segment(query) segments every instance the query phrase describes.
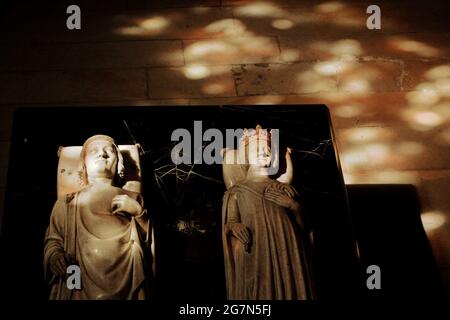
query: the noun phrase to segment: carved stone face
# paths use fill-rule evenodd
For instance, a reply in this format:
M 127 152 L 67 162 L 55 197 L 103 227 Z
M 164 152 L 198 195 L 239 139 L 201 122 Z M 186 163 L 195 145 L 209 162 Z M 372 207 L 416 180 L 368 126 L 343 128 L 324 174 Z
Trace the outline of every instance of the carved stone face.
M 249 164 L 257 167 L 266 168 L 270 167 L 271 163 L 271 149 L 268 141 L 264 140 L 255 140 L 250 142 L 248 146 L 248 156 Z
M 89 144 L 86 149 L 85 162 L 86 169 L 88 180 L 95 178 L 114 178 L 116 173 L 117 167 L 118 157 L 116 153 L 116 149 L 112 143 L 108 141 L 97 140 Z

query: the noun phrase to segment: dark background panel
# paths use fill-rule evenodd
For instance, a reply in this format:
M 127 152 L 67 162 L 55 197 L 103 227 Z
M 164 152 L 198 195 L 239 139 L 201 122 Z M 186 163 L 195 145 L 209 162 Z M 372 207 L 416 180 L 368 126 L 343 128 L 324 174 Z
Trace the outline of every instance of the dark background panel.
M 417 301 L 421 303 L 444 301 L 445 295 L 440 279 L 438 269 L 427 237 L 420 218 L 421 207 L 418 199 L 417 192 L 414 186 L 405 184 L 379 185 L 347 185 L 350 206 L 357 239 L 364 280 L 369 276 L 366 272 L 367 267 L 371 265 L 379 265 L 381 272 L 381 290 L 365 290 L 364 298 L 374 302 L 399 301 Z
M 27 294 L 40 300 L 47 300 L 47 287 L 43 280 L 42 261 L 43 238 L 53 203 L 56 198 L 56 185 L 57 151 L 59 146 L 80 145 L 90 136 L 96 134 L 108 134 L 115 138 L 118 144 L 140 143 L 143 150 L 141 160 L 145 200 L 155 222 L 155 233 L 157 249 L 156 298 L 179 300 L 187 299 L 220 301 L 225 299 L 225 288 L 221 236 L 221 202 L 225 187 L 222 181 L 221 165 L 172 165 L 170 152 L 175 143 L 170 141 L 171 132 L 179 127 L 193 131 L 194 120 L 202 120 L 203 130 L 210 128 L 226 129 L 253 128 L 259 123 L 264 128 L 280 128 L 281 151 L 287 146 L 291 147 L 295 170 L 294 187 L 299 191 L 303 208 L 310 218 L 315 237 L 314 268 L 318 297 L 323 300 L 344 299 L 357 296 L 361 286 L 355 243 L 347 207 L 346 194 L 332 139 L 328 111 L 325 106 L 260 106 L 256 108 L 239 106 L 177 107 L 166 107 L 146 108 L 22 108 L 15 114 L 4 223 L 2 227 L 2 261 L 4 289 L 12 295 L 20 295 L 25 284 L 28 288 Z M 177 227 L 181 223 L 188 227 L 181 232 Z M 188 171 L 196 173 L 187 176 Z

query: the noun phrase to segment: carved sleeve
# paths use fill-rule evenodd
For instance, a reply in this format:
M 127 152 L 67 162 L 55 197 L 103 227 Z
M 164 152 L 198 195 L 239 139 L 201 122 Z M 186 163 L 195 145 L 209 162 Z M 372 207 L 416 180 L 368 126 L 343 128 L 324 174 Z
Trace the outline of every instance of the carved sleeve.
M 294 188 L 290 186 L 291 193 L 294 195 L 292 198 L 295 202 L 295 205 L 290 209 L 292 210 L 294 214 L 294 218 L 297 224 L 301 229 L 302 230 L 309 232 L 308 227 L 307 218 L 306 220 L 305 212 L 302 207 L 299 193 Z
M 238 205 L 237 199 L 237 195 L 234 191 L 233 193 L 230 189 L 230 194 L 226 197 L 227 199 L 226 203 L 223 205 L 227 206 L 225 207 L 226 213 L 225 228 L 227 232 L 230 231 L 230 227 L 235 223 L 240 223 L 241 221 Z
M 139 194 L 136 199 L 139 203 L 141 206 L 143 210 L 141 214 L 140 215 L 135 217 L 136 222 L 138 227 L 140 238 L 148 245 L 150 245 L 151 241 L 150 237 L 151 233 L 151 222 L 149 218 L 149 214 L 147 210 L 144 205 L 144 201 L 143 196 Z
M 67 206 L 65 202 L 61 200 L 57 200 L 53 208 L 51 213 L 49 225 L 46 232 L 44 244 L 44 270 L 47 277 L 48 264 L 52 256 L 57 253 L 61 253 L 64 254 L 64 244 L 65 230 L 66 218 Z

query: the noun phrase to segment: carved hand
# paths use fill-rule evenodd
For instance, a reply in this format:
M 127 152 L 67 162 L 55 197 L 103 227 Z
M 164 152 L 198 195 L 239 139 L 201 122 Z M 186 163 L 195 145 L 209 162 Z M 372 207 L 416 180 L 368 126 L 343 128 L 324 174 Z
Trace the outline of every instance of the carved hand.
M 57 276 L 61 276 L 62 277 L 66 276 L 67 269 L 68 265 L 73 264 L 75 263 L 74 259 L 67 253 L 58 252 L 58 253 L 53 254 L 50 258 L 49 265 L 51 272 Z
M 264 195 L 266 199 L 275 203 L 278 205 L 291 210 L 296 210 L 298 206 L 298 203 L 293 199 L 287 195 L 283 193 L 275 191 L 276 190 L 267 190 Z
M 234 236 L 241 242 L 245 245 L 247 251 L 248 247 L 251 243 L 251 235 L 250 231 L 244 224 L 240 223 L 232 223 L 230 227 L 231 232 L 233 236 Z
M 143 210 L 142 206 L 134 199 L 127 195 L 118 195 L 113 198 L 111 205 L 112 207 L 112 214 L 116 214 L 120 212 L 124 212 L 132 216 L 137 216 L 141 214 Z

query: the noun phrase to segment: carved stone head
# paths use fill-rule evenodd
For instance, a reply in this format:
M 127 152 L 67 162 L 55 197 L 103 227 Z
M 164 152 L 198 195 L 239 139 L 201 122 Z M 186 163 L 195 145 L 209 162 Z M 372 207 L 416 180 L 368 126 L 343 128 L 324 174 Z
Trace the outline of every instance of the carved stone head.
M 81 150 L 79 168 L 81 186 L 85 186 L 89 184 L 89 180 L 93 178 L 106 178 L 113 179 L 116 186 L 120 184 L 120 180 L 124 177 L 124 167 L 123 158 L 113 138 L 105 135 L 94 135 L 86 140 Z
M 271 138 L 271 133 L 267 130 L 262 128 L 258 125 L 256 129 L 244 130 L 244 134 L 242 138 L 241 144 L 243 144 L 243 149 L 241 145 L 240 149 L 245 152 L 245 156 L 246 164 L 253 166 L 262 167 L 266 168 L 270 167 L 272 161 Z

